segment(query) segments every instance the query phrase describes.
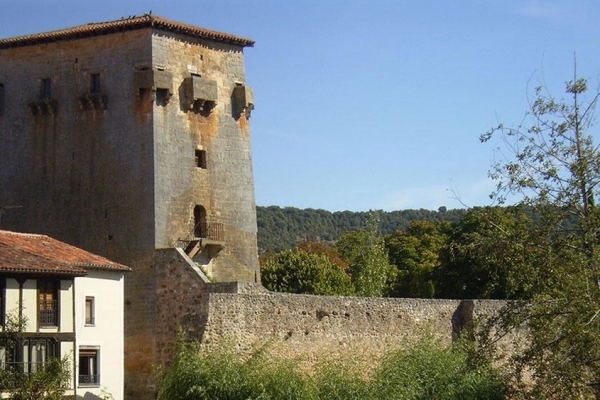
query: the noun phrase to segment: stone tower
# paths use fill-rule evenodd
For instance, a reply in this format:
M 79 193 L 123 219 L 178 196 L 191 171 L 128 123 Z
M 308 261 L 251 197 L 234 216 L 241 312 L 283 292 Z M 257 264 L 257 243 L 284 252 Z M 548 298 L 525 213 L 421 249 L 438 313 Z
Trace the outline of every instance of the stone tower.
M 0 40 L 0 228 L 48 235 L 130 266 L 133 271 L 126 279 L 126 377 L 130 398 L 141 398 L 146 378 L 161 346 L 159 331 L 162 323 L 157 292 L 168 292 L 168 280 L 159 253 L 165 249 L 182 249 L 218 281 L 258 282 L 257 232 L 250 142 L 249 119 L 253 106 L 252 90 L 246 85 L 243 49 L 254 41 L 149 15 L 109 22 L 93 23 L 67 29 Z M 183 311 L 172 309 L 174 315 Z

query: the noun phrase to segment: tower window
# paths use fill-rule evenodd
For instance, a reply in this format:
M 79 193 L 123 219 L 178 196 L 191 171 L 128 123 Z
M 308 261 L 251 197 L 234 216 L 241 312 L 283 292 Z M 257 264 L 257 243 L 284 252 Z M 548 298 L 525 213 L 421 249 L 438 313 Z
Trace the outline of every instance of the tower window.
M 97 93 L 101 93 L 101 87 L 100 74 L 98 73 L 95 73 L 91 74 L 91 82 L 90 91 L 92 94 Z
M 205 169 L 207 168 L 206 157 L 206 151 L 204 150 L 197 150 L 199 149 L 195 150 L 195 163 L 198 168 Z
M 51 79 L 49 78 L 45 78 L 41 80 L 40 91 L 40 99 L 43 100 L 49 100 L 53 97 L 51 92 L 52 86 Z
M 170 97 L 168 89 L 161 88 L 157 88 L 156 91 L 156 102 L 158 106 L 163 106 L 163 107 L 167 105 Z
M 195 237 L 200 238 L 207 238 L 207 222 L 206 209 L 200 205 L 196 205 L 194 209 L 194 233 Z

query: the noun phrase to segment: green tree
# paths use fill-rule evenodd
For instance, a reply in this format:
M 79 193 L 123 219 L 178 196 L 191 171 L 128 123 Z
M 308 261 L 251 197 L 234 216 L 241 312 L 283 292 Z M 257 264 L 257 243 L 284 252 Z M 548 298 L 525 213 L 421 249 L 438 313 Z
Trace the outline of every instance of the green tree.
M 69 369 L 69 361 L 66 356 L 64 359 L 56 358 L 52 358 L 45 363 L 35 371 L 30 373 L 22 380 L 14 391 L 10 395 L 10 400 L 62 400 L 70 379 L 72 376 Z
M 532 221 L 519 207 L 483 207 L 469 210 L 463 218 L 452 226 L 445 244 L 440 251 L 440 267 L 435 270 L 434 275 L 437 291 L 437 297 L 465 299 L 486 298 L 505 299 L 526 298 L 530 295 L 535 279 L 529 267 L 537 253 L 537 249 L 526 249 L 524 245 L 527 241 Z
M 297 247 L 298 249 L 303 250 L 309 253 L 313 253 L 318 254 L 325 256 L 328 260 L 341 269 L 347 271 L 349 267 L 347 263 L 341 256 L 336 248 L 329 245 L 323 242 L 315 241 L 305 241 L 300 243 Z
M 336 244 L 336 247 L 343 259 L 348 263 L 350 272 L 355 289 L 356 295 L 370 297 L 379 297 L 390 292 L 389 287 L 394 278 L 392 265 L 390 267 L 383 237 L 378 235 L 379 216 L 373 212 L 367 223 L 369 229 L 365 230 L 352 231 L 344 234 Z
M 271 291 L 321 295 L 350 295 L 354 292 L 350 278 L 341 268 L 331 262 L 326 256 L 315 253 L 309 253 L 300 249 L 285 251 L 269 260 L 261 267 L 261 279 L 264 286 Z
M 9 398 L 13 400 L 62 400 L 72 377 L 69 366 L 70 362 L 68 357 L 63 358 L 53 357 L 42 365 L 32 366 L 33 370 L 25 372 L 20 368 L 14 368 L 6 366 L 0 370 L 0 391 L 9 393 Z M 5 351 L 14 351 L 14 346 L 18 346 L 22 339 L 22 333 L 27 325 L 27 319 L 16 311 L 7 313 L 2 331 L 0 335 L 0 340 Z
M 446 222 L 436 221 L 413 221 L 406 230 L 400 230 L 385 237 L 385 243 L 390 262 L 397 268 L 397 275 L 393 291 L 393 297 L 406 297 L 429 298 L 433 297 L 435 293 L 433 278 L 434 270 L 440 266 L 439 252 L 446 243 L 450 224 Z
M 537 254 L 528 261 L 535 280 L 530 299 L 513 303 L 501 321 L 507 329 L 525 326 L 528 336 L 527 349 L 515 358 L 517 378 L 522 371 L 529 371 L 533 374 L 534 384 L 521 392 L 532 398 L 570 399 L 585 398 L 600 399 L 600 267 L 598 249 L 600 229 L 600 216 L 595 202 L 600 188 L 600 153 L 592 138 L 593 116 L 599 93 L 586 97 L 588 86 L 586 79 L 577 78 L 576 73 L 574 79 L 566 83 L 567 100 L 554 98 L 543 88 L 538 88 L 525 123 L 512 129 L 501 125 L 480 137 L 485 142 L 499 134 L 513 156 L 492 166 L 491 177 L 498 181 L 495 198 L 502 202 L 517 194 L 522 199 L 519 203 L 531 207 L 536 217 L 522 243 L 523 252 Z M 567 221 L 575 221 L 572 229 L 567 228 Z
M 356 212 L 348 211 L 334 212 L 318 209 L 299 209 L 291 207 L 280 208 L 276 206 L 262 207 L 257 205 L 258 243 L 260 254 L 276 253 L 293 248 L 303 241 L 311 241 L 331 243 L 336 241 L 345 233 L 354 230 L 364 229 L 365 221 L 369 218 L 370 212 Z M 458 220 L 466 212 L 462 209 L 448 210 L 441 206 L 439 211 L 434 211 L 422 209 L 416 210 L 400 210 L 388 212 L 377 211 L 381 219 L 379 228 L 382 234 L 391 234 L 397 231 L 406 229 L 412 221 L 418 220 L 429 221 L 444 221 L 453 222 Z

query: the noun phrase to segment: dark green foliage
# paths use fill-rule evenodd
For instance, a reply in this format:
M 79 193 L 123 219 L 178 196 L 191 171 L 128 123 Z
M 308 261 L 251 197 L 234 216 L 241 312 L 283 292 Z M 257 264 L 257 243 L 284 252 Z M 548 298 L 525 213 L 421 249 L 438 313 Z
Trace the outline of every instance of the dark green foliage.
M 265 351 L 259 351 L 247 359 L 225 351 L 202 353 L 199 345 L 192 343 L 180 344 L 173 363 L 161 378 L 159 395 L 161 400 L 233 400 L 238 399 L 289 400 L 371 400 L 390 399 L 413 400 L 492 400 L 504 398 L 505 388 L 500 375 L 491 367 L 470 365 L 467 352 L 460 346 L 445 347 L 433 339 L 426 338 L 410 347 L 388 354 L 378 366 L 369 366 L 365 369 L 352 363 L 324 363 L 317 366 L 309 373 L 301 368 L 299 363 L 274 357 Z
M 246 360 L 239 355 L 223 350 L 210 353 L 201 353 L 200 345 L 196 343 L 180 343 L 174 359 L 170 367 L 162 376 L 159 397 L 164 400 L 203 400 L 292 399 L 316 399 L 315 393 L 316 389 L 310 380 L 305 377 L 299 372 L 295 363 L 283 360 L 275 362 L 267 357 L 265 353 L 259 351 Z
M 367 222 L 367 230 L 361 230 L 351 231 L 341 236 L 335 246 L 342 258 L 348 263 L 353 285 L 357 296 L 372 297 L 380 297 L 389 293 L 390 282 L 395 279 L 394 270 L 388 260 L 388 255 L 385 246 L 384 239 L 378 235 L 379 218 L 378 214 L 373 213 Z
M 436 294 L 434 279 L 434 273 L 440 266 L 440 250 L 446 245 L 451 224 L 447 222 L 437 221 L 413 221 L 406 230 L 401 230 L 386 236 L 385 243 L 389 256 L 390 263 L 396 267 L 397 275 L 391 296 L 398 297 L 431 298 Z
M 341 256 L 336 248 L 329 245 L 327 243 L 314 241 L 303 241 L 296 247 L 309 253 L 313 253 L 322 255 L 326 257 L 330 261 L 341 269 L 345 271 L 349 270 L 349 265 Z
M 62 359 L 56 358 L 52 358 L 36 371 L 22 376 L 15 381 L 15 375 L 8 379 L 17 387 L 10 395 L 10 400 L 62 400 L 67 386 L 71 376 L 69 368 L 69 362 L 67 358 Z M 5 378 L 4 373 L 2 378 Z
M 353 295 L 353 287 L 349 276 L 341 268 L 334 264 L 324 255 L 313 253 L 309 253 L 300 249 L 286 251 L 269 259 L 261 268 L 261 276 L 262 284 L 269 290 L 281 292 L 323 295 Z
M 494 165 L 490 175 L 498 181 L 496 199 L 503 201 L 511 196 L 519 196 L 522 204 L 529 207 L 537 217 L 520 238 L 521 253 L 529 255 L 525 263 L 528 278 L 533 278 L 526 300 L 510 304 L 500 320 L 504 330 L 526 327 L 527 338 L 525 351 L 516 355 L 513 360 L 516 382 L 521 383 L 521 372 L 528 371 L 533 377 L 533 383 L 522 388 L 513 398 L 548 399 L 600 399 L 600 211 L 596 204 L 600 189 L 600 150 L 594 142 L 592 132 L 595 106 L 600 94 L 597 90 L 586 103 L 584 98 L 587 88 L 587 81 L 576 77 L 565 85 L 569 100 L 555 99 L 541 88 L 537 89 L 524 125 L 508 128 L 501 125 L 481 137 L 484 142 L 499 134 L 507 147 L 510 158 Z
M 306 240 L 322 241 L 330 243 L 337 241 L 343 234 L 349 231 L 363 229 L 371 212 L 356 212 L 346 211 L 334 212 L 318 209 L 300 209 L 292 207 L 283 208 L 276 206 L 262 207 L 257 205 L 258 241 L 260 253 L 276 253 L 293 248 L 299 243 Z M 380 210 L 380 232 L 384 235 L 393 233 L 401 229 L 406 229 L 411 222 L 416 220 L 431 221 L 456 221 L 464 214 L 464 210 L 446 210 L 442 212 L 421 209 L 386 212 Z
M 475 366 L 470 364 L 468 352 L 460 345 L 446 348 L 434 339 L 426 338 L 409 349 L 392 353 L 387 356 L 376 371 L 372 384 L 379 399 L 420 400 L 440 399 L 451 400 L 486 400 L 503 399 L 506 391 L 501 375 L 489 366 Z
M 263 258 L 261 269 L 261 279 L 264 286 L 269 290 L 281 292 L 326 295 L 353 295 L 370 297 L 390 294 L 389 288 L 395 277 L 393 266 L 389 264 L 383 238 L 377 234 L 378 219 L 375 213 L 367 222 L 368 230 L 349 231 L 342 236 L 333 248 L 323 243 L 303 242 L 300 248 L 285 251 L 278 255 L 269 255 Z
M 517 207 L 486 207 L 469 210 L 465 216 L 450 228 L 446 245 L 440 248 L 440 266 L 434 271 L 434 279 L 437 283 L 437 297 L 466 299 L 487 298 L 504 299 L 524 298 L 530 296 L 532 288 L 535 283 L 535 277 L 530 268 L 532 259 L 541 255 L 534 249 L 525 251 L 524 243 L 534 225 L 530 218 Z
M 69 367 L 69 357 L 62 358 L 52 357 L 42 365 L 31 364 L 29 373 L 22 370 L 23 365 L 6 365 L 0 368 L 0 391 L 9 393 L 8 398 L 14 400 L 62 400 L 72 376 Z M 8 351 L 13 351 L 12 346 L 18 346 L 24 330 L 27 325 L 27 319 L 16 312 L 10 312 L 6 314 L 1 337 L 4 348 Z

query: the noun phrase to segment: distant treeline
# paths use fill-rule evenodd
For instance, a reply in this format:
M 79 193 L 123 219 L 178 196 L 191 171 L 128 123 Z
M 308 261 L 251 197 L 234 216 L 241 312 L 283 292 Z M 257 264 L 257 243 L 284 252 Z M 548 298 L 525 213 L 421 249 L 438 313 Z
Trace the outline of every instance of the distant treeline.
M 276 253 L 293 248 L 300 242 L 308 240 L 329 242 L 334 242 L 345 233 L 349 231 L 364 229 L 371 211 L 361 212 L 344 211 L 332 212 L 320 209 L 301 209 L 290 207 L 269 206 L 267 207 L 257 206 L 258 236 L 258 244 L 260 253 Z M 380 230 L 382 235 L 390 234 L 402 229 L 406 229 L 412 221 L 442 221 L 455 222 L 459 221 L 466 211 L 462 209 L 447 210 L 444 206 L 437 211 L 423 209 L 394 211 L 388 212 L 378 210 L 381 219 Z

